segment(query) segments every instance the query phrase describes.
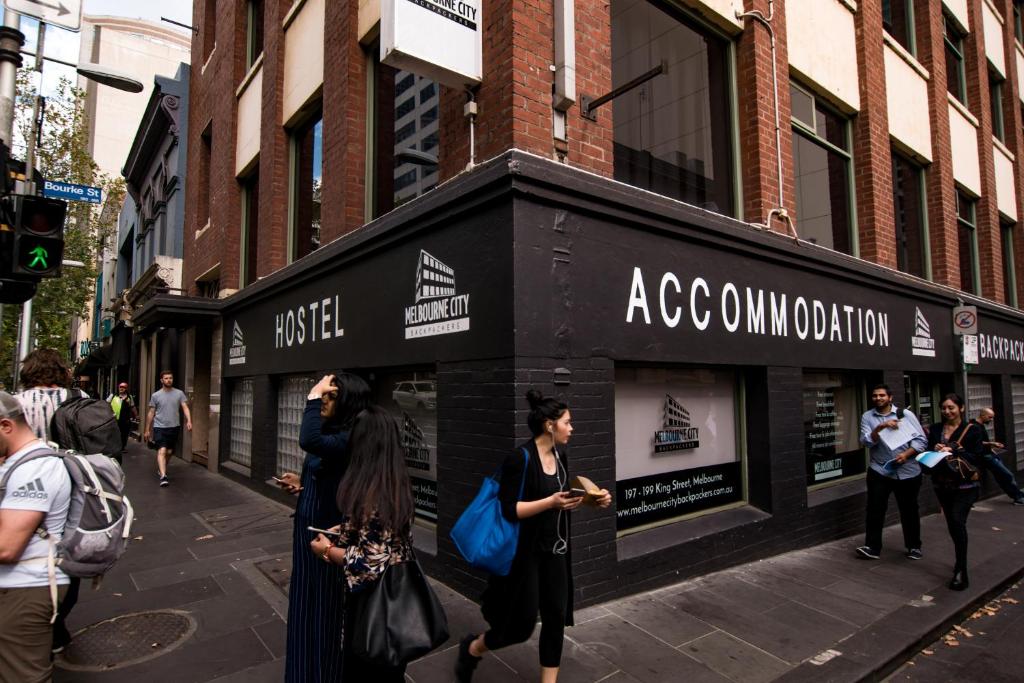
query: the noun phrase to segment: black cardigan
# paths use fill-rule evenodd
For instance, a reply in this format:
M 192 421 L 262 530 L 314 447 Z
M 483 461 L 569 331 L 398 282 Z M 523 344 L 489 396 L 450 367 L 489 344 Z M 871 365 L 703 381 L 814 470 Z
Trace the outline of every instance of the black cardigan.
M 948 442 L 959 456 L 963 457 L 974 466 L 979 467 L 985 451 L 984 441 L 988 440 L 987 430 L 983 426 L 972 421 L 968 422 L 962 421 L 960 426 L 952 433 Z M 942 441 L 943 424 L 939 422 L 931 425 L 928 431 L 928 450 L 934 450 Z M 952 483 L 940 478 L 933 478 L 933 484 L 949 487 Z M 961 484 L 965 488 L 969 486 L 977 487 L 980 483 L 974 482 L 970 484 Z M 955 443 L 960 440 L 959 449 Z
M 508 606 L 517 601 L 527 563 L 531 561 L 538 540 L 539 516 L 518 519 L 516 512 L 517 503 L 521 500 L 527 503 L 547 496 L 543 492 L 541 477 L 543 470 L 536 444 L 532 438 L 519 446 L 505 458 L 500 473 L 499 499 L 504 517 L 510 521 L 519 521 L 519 536 L 516 552 L 510 572 L 507 576 L 490 576 L 482 601 L 482 611 L 486 620 L 493 626 L 502 621 L 505 615 L 510 613 Z M 563 530 L 569 547 L 566 558 L 568 583 L 566 613 L 566 626 L 573 626 L 573 592 L 570 529 L 570 512 L 565 512 Z M 566 449 L 561 448 L 557 451 L 568 482 L 569 473 Z M 523 483 L 524 461 L 523 447 L 530 456 Z M 523 497 L 519 499 L 519 489 L 523 485 Z

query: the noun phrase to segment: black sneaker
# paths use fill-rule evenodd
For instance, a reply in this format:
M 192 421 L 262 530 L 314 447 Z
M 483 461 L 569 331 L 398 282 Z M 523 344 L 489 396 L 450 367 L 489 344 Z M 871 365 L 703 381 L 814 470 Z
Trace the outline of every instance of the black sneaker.
M 907 550 L 905 555 L 908 559 L 913 560 L 919 560 L 923 559 L 923 554 L 921 550 L 916 548 Z
M 476 667 L 482 658 L 471 655 L 469 649 L 470 645 L 477 637 L 477 635 L 468 635 L 461 640 L 459 646 L 457 659 L 455 665 L 455 676 L 457 683 L 471 683 L 472 677 Z
M 168 476 L 164 475 L 159 477 L 159 486 L 161 487 L 165 487 L 169 486 L 169 481 Z
M 863 559 L 869 559 L 876 560 L 880 559 L 880 551 L 865 545 L 855 549 L 857 556 Z

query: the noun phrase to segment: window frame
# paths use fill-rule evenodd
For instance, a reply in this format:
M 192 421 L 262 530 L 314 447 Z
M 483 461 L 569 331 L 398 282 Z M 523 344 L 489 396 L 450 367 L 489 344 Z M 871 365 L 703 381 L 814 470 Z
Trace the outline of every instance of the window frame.
M 1017 282 L 1015 262 L 1015 255 L 1014 230 L 1016 223 L 1001 218 L 1000 225 L 1001 248 L 1002 252 L 1004 281 L 1004 292 L 1005 304 L 1014 308 L 1018 308 Z
M 817 96 L 814 92 L 795 81 L 791 81 L 789 86 L 810 97 L 812 104 L 811 110 L 814 121 L 810 123 L 804 121 L 791 114 L 791 126 L 794 133 L 823 148 L 827 151 L 836 153 L 845 158 L 847 169 L 848 210 L 850 255 L 859 258 L 859 237 L 857 229 L 856 195 L 853 161 L 852 119 Z M 841 149 L 817 133 L 817 106 L 819 102 L 826 110 L 843 120 L 843 140 L 849 151 Z M 797 225 L 797 232 L 799 237 L 799 219 Z M 845 253 L 833 248 L 831 250 L 840 253 Z M 794 176 L 794 187 L 797 182 Z M 795 164 L 795 148 L 794 150 L 794 166 Z
M 966 68 L 963 44 L 966 35 L 947 13 L 942 13 L 943 38 L 945 47 L 952 51 L 958 59 L 956 69 L 959 93 L 953 93 L 948 90 L 948 76 L 947 74 L 947 92 L 963 105 L 968 106 L 966 82 Z M 947 59 L 946 68 L 949 73 L 950 66 Z
M 239 289 L 255 283 L 258 279 L 258 265 L 252 262 L 258 260 L 258 238 L 259 222 L 258 205 L 259 183 L 259 168 L 258 161 L 255 169 L 247 175 L 239 179 L 241 203 L 240 208 L 240 233 L 239 276 Z M 250 246 L 254 227 L 256 232 L 255 247 L 257 251 L 256 259 L 250 259 Z M 255 226 L 251 220 L 253 216 L 252 206 L 254 187 L 256 201 Z M 253 269 L 250 277 L 249 268 Z
M 932 281 L 932 263 L 930 247 L 930 231 L 928 221 L 927 190 L 927 176 L 925 168 L 906 155 L 892 147 L 891 154 L 894 166 L 897 161 L 904 164 L 913 171 L 917 179 L 917 198 L 919 203 L 921 216 L 920 237 L 922 245 L 922 268 L 924 272 L 923 276 L 927 281 Z M 902 226 L 898 225 L 894 195 L 894 225 L 897 230 L 897 259 L 899 260 L 902 247 L 899 238 Z M 906 270 L 899 269 L 897 264 L 897 269 L 909 274 L 913 274 Z M 896 185 L 894 172 L 894 190 Z
M 302 257 L 298 255 L 298 241 L 297 237 L 298 219 L 299 167 L 298 169 L 299 145 L 298 139 L 301 135 L 311 131 L 318 122 L 323 126 L 323 114 L 322 103 L 310 109 L 310 113 L 298 123 L 288 129 L 288 176 L 287 235 L 286 250 L 287 256 L 286 263 L 291 263 Z M 322 179 L 323 150 L 321 147 L 321 183 Z M 321 248 L 323 243 L 321 234 Z M 303 256 L 316 250 L 312 250 Z
M 1022 9 L 1021 5 L 1024 4 L 1024 0 L 1013 0 L 1012 5 L 1012 13 L 1014 36 L 1018 44 L 1024 44 L 1024 23 L 1022 23 Z
M 956 213 L 958 229 L 962 227 L 969 230 L 970 258 L 972 270 L 971 276 L 973 290 L 966 293 L 980 295 L 981 290 L 980 269 L 977 229 L 977 201 L 958 187 L 955 192 L 956 200 Z M 968 202 L 970 219 L 962 217 L 960 209 L 962 200 Z M 962 260 L 962 255 L 958 255 L 958 262 Z M 963 274 L 961 273 L 960 280 L 962 286 Z
M 246 71 L 252 68 L 263 53 L 265 40 L 263 25 L 257 26 L 256 18 L 257 10 L 257 4 L 259 4 L 259 19 L 262 24 L 265 12 L 264 0 L 246 0 L 246 32 L 245 36 L 246 66 Z M 258 37 L 259 42 L 258 49 L 256 43 Z
M 907 45 L 905 45 L 891 32 L 885 27 L 885 15 L 883 7 L 883 30 L 896 42 L 906 49 L 911 56 L 917 57 L 916 30 L 916 20 L 914 10 L 914 4 L 913 0 L 890 0 L 890 6 L 895 3 L 902 2 L 904 6 L 904 11 L 908 28 L 907 37 Z
M 1000 142 L 1006 144 L 1006 138 L 1005 119 L 1003 109 L 1004 104 L 1003 91 L 1003 86 L 1006 81 L 997 74 L 993 69 L 988 70 L 990 97 L 990 111 L 992 122 L 992 135 Z

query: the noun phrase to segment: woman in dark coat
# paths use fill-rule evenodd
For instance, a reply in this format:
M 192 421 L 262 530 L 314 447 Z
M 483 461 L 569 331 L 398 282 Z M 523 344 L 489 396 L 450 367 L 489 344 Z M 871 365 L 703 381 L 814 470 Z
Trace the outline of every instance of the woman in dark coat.
M 508 576 L 490 576 L 483 598 L 482 612 L 490 627 L 484 634 L 466 636 L 460 644 L 455 673 L 458 683 L 468 683 L 483 653 L 528 640 L 532 633 L 539 613 L 541 620 L 539 651 L 542 683 L 554 683 L 558 677 L 565 626 L 573 626 L 573 588 L 569 550 L 569 512 L 579 506 L 583 499 L 570 494 L 568 467 L 565 448 L 573 431 L 570 412 L 564 403 L 531 390 L 526 395 L 530 408 L 528 423 L 533 437 L 505 459 L 501 469 L 499 497 L 505 519 L 519 522 L 519 537 L 514 560 Z M 610 506 L 611 494 L 603 488 L 592 497 L 599 507 Z
M 350 429 L 356 415 L 369 404 L 370 388 L 363 379 L 348 373 L 342 373 L 337 376 L 326 375 L 309 393 L 300 429 L 300 446 L 306 453 L 300 478 L 293 473 L 285 473 L 280 477 L 282 487 L 299 496 L 294 517 L 293 548 L 293 567 L 290 581 L 285 680 L 289 683 L 335 683 L 342 680 L 342 653 L 340 648 L 343 616 L 344 577 L 339 568 L 318 560 L 309 554 L 309 544 L 317 534 L 308 530 L 309 526 L 326 529 L 338 524 L 341 517 L 334 499 L 348 462 L 347 448 Z
M 947 523 L 948 530 L 955 548 L 955 560 L 953 576 L 948 586 L 953 590 L 965 590 L 969 585 L 967 567 L 968 536 L 966 523 L 971 508 L 980 496 L 978 481 L 964 481 L 953 476 L 946 463 L 940 462 L 932 469 L 933 485 Z M 942 422 L 931 425 L 928 436 L 929 450 L 954 453 L 977 467 L 984 454 L 984 430 L 965 419 L 965 407 L 963 399 L 958 394 L 947 394 L 940 405 Z

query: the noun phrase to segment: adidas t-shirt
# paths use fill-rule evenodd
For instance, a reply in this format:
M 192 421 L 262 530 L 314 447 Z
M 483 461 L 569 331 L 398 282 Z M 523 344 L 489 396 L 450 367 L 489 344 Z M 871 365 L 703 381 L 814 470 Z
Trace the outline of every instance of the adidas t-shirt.
M 46 513 L 44 525 L 55 541 L 59 541 L 63 533 L 70 504 L 71 484 L 70 477 L 63 463 L 57 458 L 40 458 L 19 467 L 13 472 L 8 482 L 5 494 L 0 503 L 0 509 L 40 511 Z M 0 588 L 21 588 L 49 586 L 47 565 L 44 561 L 24 564 L 0 564 Z M 47 557 L 49 549 L 49 542 L 34 532 L 21 558 Z M 21 458 L 45 446 L 41 441 L 33 441 L 7 458 L 0 467 L 0 478 Z M 69 582 L 67 575 L 58 568 L 56 572 L 57 582 L 60 586 Z

